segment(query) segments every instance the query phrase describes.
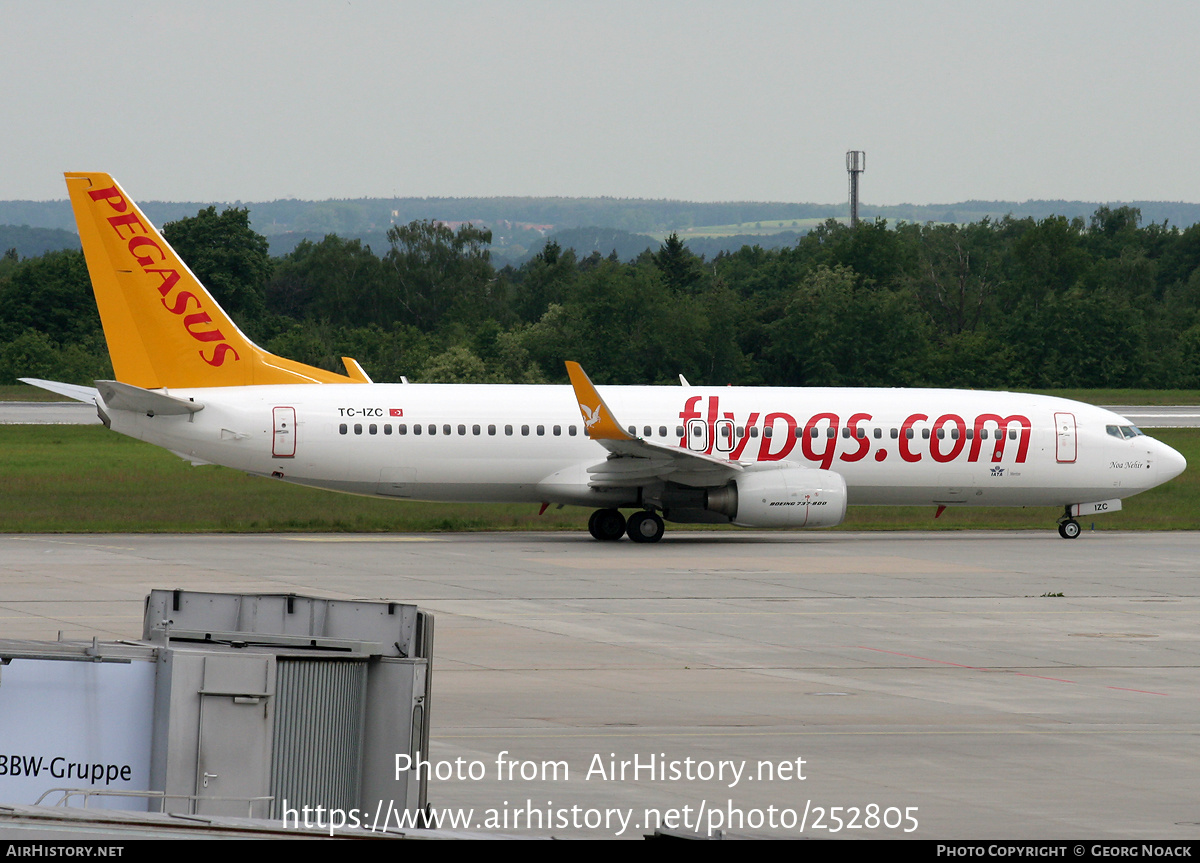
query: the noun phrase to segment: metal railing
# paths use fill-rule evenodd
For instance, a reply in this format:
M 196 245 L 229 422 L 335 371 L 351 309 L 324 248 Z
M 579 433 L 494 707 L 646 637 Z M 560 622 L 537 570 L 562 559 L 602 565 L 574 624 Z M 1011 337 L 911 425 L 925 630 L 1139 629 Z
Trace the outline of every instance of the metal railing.
M 158 801 L 158 813 L 166 813 L 166 801 L 171 800 L 188 801 L 190 811 L 182 814 L 196 815 L 196 806 L 198 802 L 239 802 L 247 804 L 247 818 L 269 818 L 270 805 L 275 796 L 237 797 L 207 796 L 180 794 L 169 794 L 165 792 L 145 790 L 51 788 L 44 792 L 33 805 L 42 805 L 48 796 L 55 794 L 61 795 L 57 802 L 44 804 L 49 806 L 70 807 L 72 798 L 83 798 L 82 808 L 87 809 L 92 797 L 120 797 L 141 798 L 150 801 Z M 267 811 L 265 815 L 255 816 L 254 809 L 257 804 L 264 804 Z

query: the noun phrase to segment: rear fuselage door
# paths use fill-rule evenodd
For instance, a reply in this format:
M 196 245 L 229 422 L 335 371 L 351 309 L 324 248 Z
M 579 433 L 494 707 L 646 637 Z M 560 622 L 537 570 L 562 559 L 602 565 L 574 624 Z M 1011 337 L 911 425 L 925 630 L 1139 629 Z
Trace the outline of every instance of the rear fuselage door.
M 272 452 L 273 457 L 282 458 L 290 458 L 296 455 L 295 412 L 294 407 L 273 407 L 273 429 Z

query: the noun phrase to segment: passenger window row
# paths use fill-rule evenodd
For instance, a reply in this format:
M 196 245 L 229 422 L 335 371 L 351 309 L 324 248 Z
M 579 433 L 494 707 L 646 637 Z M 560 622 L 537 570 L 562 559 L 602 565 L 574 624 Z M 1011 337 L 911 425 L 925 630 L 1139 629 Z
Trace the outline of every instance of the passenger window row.
M 853 432 L 849 427 L 840 427 L 840 433 L 843 438 L 851 438 L 864 439 L 868 437 L 867 429 L 858 426 Z M 961 436 L 958 427 L 951 428 L 948 435 L 945 426 L 937 430 L 936 436 L 940 439 L 948 437 L 955 440 Z M 695 438 L 705 435 L 705 426 L 701 424 L 692 425 L 692 433 Z M 824 436 L 828 438 L 837 437 L 838 427 L 830 426 L 824 428 Z M 809 437 L 814 439 L 821 436 L 821 429 L 812 426 L 809 430 Z M 879 440 L 883 438 L 883 428 L 873 428 L 871 434 L 874 439 Z M 730 426 L 722 426 L 717 433 L 723 438 L 729 438 Z M 763 437 L 769 438 L 773 437 L 773 427 L 766 427 L 761 430 Z M 904 430 L 906 439 L 914 439 L 916 430 L 910 427 Z M 739 425 L 734 432 L 735 437 L 740 438 L 745 436 L 746 430 Z M 756 427 L 750 427 L 748 435 L 752 438 L 758 438 L 760 430 Z M 969 440 L 974 439 L 974 428 L 966 428 L 964 437 Z M 804 428 L 797 426 L 794 430 L 794 436 L 801 439 L 804 435 Z M 991 437 L 996 440 L 1003 436 L 1003 432 L 997 428 L 991 432 Z M 899 438 L 899 429 L 890 428 L 890 438 L 894 440 Z M 932 436 L 930 429 L 924 428 L 921 432 L 922 439 L 928 439 Z M 979 435 L 981 439 L 989 439 L 989 429 L 982 428 Z M 1017 435 L 1016 429 L 1008 429 L 1009 439 L 1016 439 Z M 677 435 L 683 437 L 683 428 L 677 427 Z M 631 434 L 634 427 L 630 427 Z
M 468 436 L 468 426 L 464 424 L 412 424 L 396 424 L 394 431 L 398 435 L 437 435 L 450 436 L 456 432 L 460 436 Z M 1118 437 L 1132 437 L 1142 432 L 1133 427 L 1106 426 L 1108 434 Z M 354 434 L 380 434 L 379 424 L 355 423 L 352 427 Z M 852 432 L 849 427 L 841 427 L 840 431 L 843 438 L 865 439 L 868 435 L 866 428 L 858 427 Z M 692 436 L 699 437 L 705 434 L 706 426 L 700 423 L 692 424 Z M 729 437 L 732 426 L 721 422 L 718 432 L 723 439 Z M 473 424 L 469 427 L 471 436 L 482 436 L 484 426 Z M 829 426 L 824 429 L 824 437 L 832 438 L 838 435 L 838 427 Z M 546 436 L 548 427 L 544 423 L 533 427 L 536 436 Z M 487 436 L 495 436 L 500 433 L 497 424 L 487 424 L 486 431 Z M 562 436 L 564 429 L 563 425 L 553 425 L 549 427 L 552 436 Z M 746 435 L 748 429 L 738 425 L 733 431 L 735 437 L 740 439 Z M 505 424 L 502 435 L 512 436 L 516 433 L 514 424 Z M 532 426 L 524 424 L 519 427 L 521 436 L 530 436 Z M 393 435 L 393 424 L 382 424 L 382 435 Z M 351 426 L 341 422 L 338 433 L 345 435 L 350 434 Z M 577 436 L 577 428 L 574 424 L 564 427 L 568 436 Z M 748 430 L 750 438 L 758 438 L 760 431 L 759 427 L 751 426 Z M 882 439 L 883 429 L 875 427 L 870 435 L 877 440 Z M 949 438 L 956 439 L 960 438 L 960 429 L 954 427 L 949 430 Z M 809 436 L 814 439 L 820 436 L 820 429 L 814 426 L 809 429 Z M 937 437 L 942 440 L 948 436 L 945 426 L 937 429 Z M 773 437 L 773 427 L 766 427 L 761 430 L 763 437 Z M 911 427 L 904 429 L 906 439 L 915 438 L 915 430 Z M 675 438 L 684 439 L 684 427 L 676 426 Z M 795 438 L 803 438 L 804 428 L 797 426 L 794 431 Z M 982 440 L 989 440 L 989 429 L 983 428 L 979 435 Z M 890 428 L 890 439 L 898 439 L 900 429 Z M 922 439 L 930 439 L 931 430 L 924 427 L 921 431 Z M 667 426 L 659 426 L 658 437 L 667 437 Z M 966 428 L 965 439 L 974 439 L 974 428 Z M 992 431 L 991 438 L 996 439 L 1003 437 L 1003 432 L 997 429 Z M 1017 437 L 1017 430 L 1010 428 L 1007 436 L 1014 441 Z M 652 437 L 652 428 L 645 425 L 643 437 Z M 636 426 L 628 426 L 629 434 L 637 436 Z
M 351 425 L 342 422 L 339 426 L 339 434 L 346 435 L 350 433 L 361 435 L 365 432 L 371 435 L 381 434 L 404 436 L 409 434 L 434 436 L 440 434 L 444 436 L 454 435 L 465 436 L 469 435 L 480 436 L 484 434 L 484 426 L 477 424 L 437 424 L 431 423 L 426 425 L 401 423 L 394 427 L 389 423 L 380 426 L 374 423 L 367 424 L 357 423 Z M 552 436 L 563 436 L 564 425 L 537 425 L 534 429 L 537 436 L 546 436 L 548 427 Z M 499 427 L 495 424 L 488 424 L 486 428 L 486 434 L 491 437 L 499 434 Z M 516 433 L 513 425 L 507 424 L 502 427 L 504 436 L 512 436 Z M 567 436 L 575 436 L 579 433 L 576 425 L 567 425 L 565 429 Z M 531 433 L 531 426 L 526 424 L 519 427 L 519 434 L 528 437 Z

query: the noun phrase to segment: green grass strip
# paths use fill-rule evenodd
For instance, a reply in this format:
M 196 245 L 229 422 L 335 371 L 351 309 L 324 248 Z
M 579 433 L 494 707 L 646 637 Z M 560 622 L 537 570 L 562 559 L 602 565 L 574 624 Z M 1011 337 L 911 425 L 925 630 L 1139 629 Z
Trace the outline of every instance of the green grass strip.
M 343 495 L 245 475 L 237 471 L 218 467 L 194 467 L 166 451 L 95 426 L 0 426 L 0 533 L 121 532 L 397 532 L 585 529 L 589 510 L 578 508 L 550 509 L 539 517 L 536 505 L 419 503 Z M 937 530 L 1033 528 L 1052 531 L 1059 510 L 1051 508 L 950 508 L 935 522 L 931 507 L 851 507 L 842 529 Z M 1193 468 L 1164 486 L 1127 500 L 1123 512 L 1083 519 L 1084 529 L 1113 530 L 1146 529 L 1200 529 L 1200 474 Z M 1157 430 L 1154 435 L 1183 453 L 1191 465 L 1200 464 L 1200 429 Z

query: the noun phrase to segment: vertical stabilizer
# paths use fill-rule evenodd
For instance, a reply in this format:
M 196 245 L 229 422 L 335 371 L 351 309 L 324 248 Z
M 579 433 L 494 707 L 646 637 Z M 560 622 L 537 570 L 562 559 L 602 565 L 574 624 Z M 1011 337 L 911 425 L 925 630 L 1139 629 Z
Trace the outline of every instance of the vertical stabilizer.
M 272 355 L 252 343 L 236 326 L 128 196 L 107 173 L 66 173 L 67 185 L 117 381 L 148 389 L 302 383 L 360 383 L 361 379 L 344 376 Z

